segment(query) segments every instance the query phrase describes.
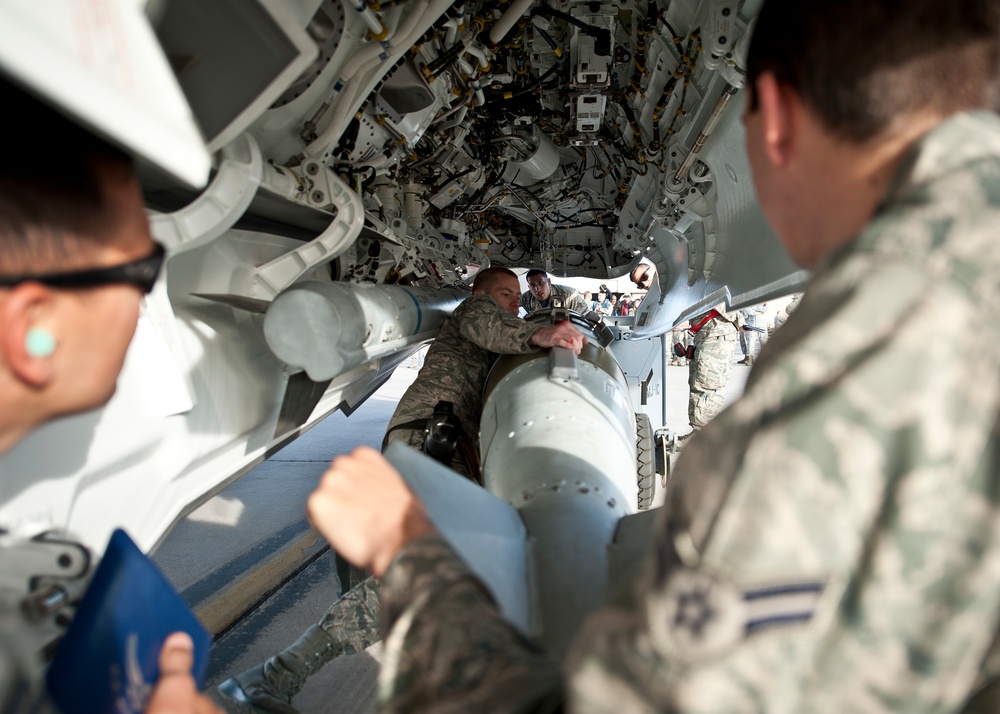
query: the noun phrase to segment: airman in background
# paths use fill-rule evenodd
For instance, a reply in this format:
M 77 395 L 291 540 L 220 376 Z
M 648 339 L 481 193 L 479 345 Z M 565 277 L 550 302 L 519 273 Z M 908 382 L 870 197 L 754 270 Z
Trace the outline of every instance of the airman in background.
M 563 307 L 574 311 L 582 315 L 590 311 L 590 306 L 576 289 L 564 285 L 552 284 L 547 272 L 537 269 L 530 269 L 525 276 L 530 289 L 520 296 L 520 305 L 529 314 L 537 310 L 549 308 L 552 304 L 551 300 L 553 296 L 562 300 Z

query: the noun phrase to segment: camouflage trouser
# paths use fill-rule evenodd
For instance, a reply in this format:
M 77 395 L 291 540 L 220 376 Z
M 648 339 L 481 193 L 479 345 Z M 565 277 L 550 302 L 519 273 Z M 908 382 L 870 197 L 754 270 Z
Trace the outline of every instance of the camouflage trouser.
M 759 333 L 752 331 L 741 331 L 739 334 L 739 339 L 742 351 L 745 356 L 753 359 L 756 345 L 756 339 Z M 748 321 L 747 326 L 755 326 Z
M 690 424 L 696 429 L 704 427 L 713 417 L 721 411 L 725 402 L 727 381 L 732 370 L 735 334 L 730 335 L 710 337 L 696 344 L 694 357 L 690 362 L 689 382 L 690 392 L 688 412 Z
M 319 625 L 328 635 L 333 650 L 327 653 L 329 659 L 344 654 L 353 654 L 361 652 L 381 639 L 379 619 L 379 586 L 375 578 L 370 576 L 358 584 L 333 604 L 320 620 Z
M 686 328 L 674 329 L 671 332 L 670 343 L 668 348 L 670 356 L 669 364 L 676 366 L 684 366 L 687 362 L 686 358 L 677 357 L 674 351 L 674 346 L 679 343 L 686 348 L 690 342 L 690 331 Z
M 384 443 L 387 446 L 389 442 L 398 441 L 422 452 L 425 438 L 424 430 L 414 429 L 397 429 L 387 433 Z M 457 473 L 469 478 L 469 470 L 465 462 L 457 450 L 455 455 L 447 466 Z
M 334 651 L 328 652 L 328 658 L 360 652 L 380 639 L 379 624 L 379 586 L 374 577 L 368 577 L 352 588 L 331 606 L 321 619 L 319 625 L 328 635 Z M 386 442 L 399 441 L 418 449 L 422 448 L 424 436 L 422 430 L 410 429 L 401 429 L 386 434 Z
M 330 658 L 345 654 L 359 653 L 372 644 L 380 640 L 379 621 L 379 587 L 374 577 L 368 577 L 350 590 L 332 605 L 318 624 L 329 636 L 333 650 L 327 653 Z M 419 450 L 423 447 L 424 431 L 416 429 L 398 429 L 386 434 L 385 443 L 399 441 Z M 464 462 L 459 456 L 449 466 L 454 470 L 465 475 L 466 468 Z

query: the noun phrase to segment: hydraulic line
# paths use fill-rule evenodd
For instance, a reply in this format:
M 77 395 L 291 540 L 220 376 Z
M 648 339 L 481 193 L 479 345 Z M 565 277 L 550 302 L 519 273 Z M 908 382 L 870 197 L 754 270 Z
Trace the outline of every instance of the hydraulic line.
M 508 8 L 494 24 L 490 30 L 488 37 L 491 48 L 499 46 L 505 38 L 514 27 L 527 10 L 534 4 L 535 0 L 514 0 Z
M 556 42 L 543 28 L 533 25 L 534 29 L 553 50 L 559 50 L 558 44 Z
M 642 139 L 641 129 L 637 122 L 635 115 L 631 107 L 624 101 L 620 106 L 633 133 L 633 141 L 635 145 L 640 152 L 644 150 Z
M 636 26 L 636 43 L 633 61 L 635 69 L 624 93 L 627 101 L 637 93 L 642 94 L 641 84 L 646 72 L 646 54 L 648 46 L 648 39 L 652 34 L 659 16 L 659 10 L 655 1 L 648 3 L 646 17 Z
M 440 74 L 440 71 L 454 62 L 465 52 L 466 48 L 462 42 L 458 42 L 447 49 L 436 58 L 427 64 L 427 68 L 432 74 L 436 75 Z
M 739 92 L 736 87 L 729 85 L 720 97 L 697 139 L 692 149 L 679 169 L 675 178 L 676 182 L 682 181 L 687 175 L 705 144 L 717 125 L 730 101 Z
M 484 48 L 475 43 L 472 43 L 464 49 L 466 53 L 476 58 L 479 62 L 479 71 L 484 74 L 489 74 L 491 70 L 491 61 Z
M 374 10 L 366 4 L 365 0 L 344 0 L 343 4 L 356 11 L 368 26 L 374 39 L 381 40 L 387 36 L 388 32 L 385 26 L 376 14 Z
M 444 131 L 450 129 L 463 123 L 467 114 L 468 108 L 467 104 L 463 103 L 458 109 L 455 115 L 450 119 L 441 123 L 436 126 L 437 130 Z
M 677 120 L 686 114 L 684 107 L 688 87 L 696 65 L 698 55 L 702 48 L 699 40 L 696 45 L 692 44 L 698 40 L 700 31 L 696 29 L 689 38 L 688 45 L 674 74 L 673 79 L 680 73 L 683 78 L 681 97 L 674 115 L 666 131 L 667 144 L 674 133 Z M 654 120 L 654 141 L 659 147 L 659 123 Z M 676 85 L 676 80 L 672 83 L 668 80 L 668 84 L 672 93 Z M 665 99 L 661 97 L 664 109 L 669 100 L 669 96 Z M 661 111 L 659 103 L 654 111 Z M 693 49 L 695 54 L 691 55 Z
M 523 96 L 537 87 L 555 72 L 561 66 L 558 64 L 554 64 L 544 73 L 527 85 L 513 92 L 504 90 L 497 92 L 491 92 L 488 96 L 489 100 L 494 100 L 498 99 L 509 100 Z
M 379 42 L 373 42 L 352 57 L 347 63 L 324 101 L 306 124 L 307 130 L 303 134 L 312 133 L 319 122 L 334 102 L 350 84 L 353 77 L 360 72 L 362 76 L 379 61 L 379 56 L 383 49 L 383 45 L 391 43 L 394 38 L 403 36 L 413 31 L 429 6 L 429 0 L 424 0 L 408 14 L 402 25 L 389 32 L 387 38 Z M 307 147 L 304 155 L 311 155 Z M 346 103 L 342 97 L 341 104 Z
M 430 0 L 420 8 L 414 9 L 392 37 L 379 43 L 373 43 L 360 52 L 351 63 L 351 74 L 345 71 L 337 83 L 344 95 L 338 101 L 332 117 L 318 137 L 308 144 L 303 153 L 307 156 L 313 156 L 323 151 L 340 136 L 357 100 L 365 89 L 364 80 L 367 74 L 378 65 L 392 66 L 451 4 L 453 0 Z M 336 84 L 335 91 L 327 101 L 332 102 L 337 90 Z

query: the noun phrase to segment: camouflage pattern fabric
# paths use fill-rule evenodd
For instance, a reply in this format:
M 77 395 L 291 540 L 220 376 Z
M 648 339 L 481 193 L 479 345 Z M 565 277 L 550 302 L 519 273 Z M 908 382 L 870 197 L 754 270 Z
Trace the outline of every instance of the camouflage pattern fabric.
M 378 712 L 467 713 L 474 712 L 557 712 L 562 701 L 560 668 L 537 647 L 505 622 L 499 615 L 492 597 L 440 536 L 434 535 L 410 543 L 396 558 L 383 578 L 382 601 L 383 630 L 387 634 L 378 687 Z
M 330 651 L 324 654 L 327 660 L 340 655 L 359 653 L 380 640 L 379 617 L 379 587 L 374 577 L 368 577 L 346 593 L 330 607 L 321 619 L 318 626 L 328 634 Z
M 732 370 L 735 345 L 738 335 L 737 325 L 741 323 L 742 318 L 736 313 L 727 312 L 705 323 L 694 336 L 695 353 L 689 364 L 689 394 L 688 415 L 691 425 L 696 429 L 702 428 L 722 410 L 725 402 L 727 382 Z M 697 325 L 703 317 L 692 318 L 692 324 Z
M 565 663 L 571 712 L 996 712 L 1000 686 L 1000 328 L 982 317 L 1000 308 L 1000 117 L 978 113 L 955 116 L 930 133 L 912 153 L 873 220 L 857 239 L 820 266 L 795 316 L 766 344 L 742 398 L 692 438 L 677 466 L 652 553 L 626 596 L 588 618 Z M 427 665 L 439 675 L 476 658 L 485 672 L 512 670 L 532 651 L 497 631 L 499 618 L 455 556 L 439 546 L 422 576 L 410 566 L 428 546 L 419 540 L 402 551 L 383 583 L 389 662 L 410 661 L 416 652 L 433 652 Z M 493 680 L 486 675 L 447 683 L 448 700 L 455 702 L 464 681 L 469 700 L 495 703 L 472 711 L 531 711 L 523 696 L 509 708 L 486 694 Z M 409 685 L 419 689 L 426 670 L 413 663 L 384 698 L 383 711 L 391 711 Z M 953 327 L 951 342 L 927 343 L 926 326 L 943 322 Z M 524 676 L 524 691 L 550 680 L 542 662 Z M 451 614 L 471 611 L 461 640 Z M 434 638 L 444 634 L 448 647 L 434 647 Z
M 669 363 L 674 366 L 685 366 L 688 361 L 685 357 L 678 357 L 673 350 L 675 344 L 681 344 L 685 349 L 690 343 L 691 334 L 687 327 L 676 328 L 671 331 L 670 344 L 668 345 L 669 355 Z
M 550 284 L 551 293 L 549 300 L 551 308 L 551 298 L 560 298 L 563 302 L 563 306 L 580 314 L 584 315 L 591 310 L 591 306 L 581 295 L 577 290 L 568 286 L 554 284 Z M 548 309 L 529 291 L 522 293 L 520 300 L 521 307 L 529 314 L 537 310 Z
M 1000 307 L 1000 118 L 982 114 L 953 118 L 928 135 L 903 168 L 893 188 L 865 232 L 820 268 L 797 310 L 764 348 L 741 399 L 692 439 L 676 467 L 669 514 L 662 523 L 657 552 L 628 605 L 605 611 L 589 621 L 572 664 L 573 711 L 638 711 L 655 706 L 678 711 L 857 712 L 935 712 L 976 710 L 964 702 L 984 684 L 981 700 L 996 699 L 1000 660 L 1000 491 L 997 487 L 1000 397 L 1000 333 L 983 315 Z M 706 597 L 742 594 L 712 615 L 664 622 L 663 616 L 683 601 L 676 574 L 692 573 L 706 581 Z M 747 595 L 766 589 L 798 594 L 765 610 Z M 942 320 L 951 327 L 951 341 L 929 344 L 925 330 Z
M 528 353 L 536 349 L 528 344 L 529 339 L 541 326 L 528 323 L 506 311 L 488 295 L 477 295 L 469 298 L 459 305 L 445 322 L 428 351 L 425 362 L 416 379 L 400 400 L 388 427 L 430 417 L 439 401 L 451 401 L 465 431 L 474 437 L 478 436 L 482 407 L 482 391 L 490 368 L 498 354 Z

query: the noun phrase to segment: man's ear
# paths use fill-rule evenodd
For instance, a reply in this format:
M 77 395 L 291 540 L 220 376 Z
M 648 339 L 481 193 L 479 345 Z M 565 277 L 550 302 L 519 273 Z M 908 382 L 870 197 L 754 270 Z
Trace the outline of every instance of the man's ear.
M 764 72 L 757 79 L 754 89 L 763 127 L 763 138 L 765 153 L 773 165 L 777 167 L 785 166 L 793 158 L 796 146 L 797 110 L 800 104 L 797 95 L 793 89 L 781 83 L 772 72 Z
M 37 283 L 23 283 L 12 288 L 0 300 L 0 356 L 17 379 L 34 388 L 45 387 L 55 377 L 52 355 L 56 347 L 56 338 L 51 329 L 50 320 L 54 305 L 54 295 L 50 289 Z

